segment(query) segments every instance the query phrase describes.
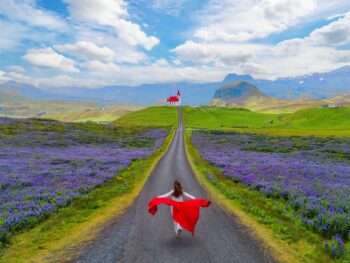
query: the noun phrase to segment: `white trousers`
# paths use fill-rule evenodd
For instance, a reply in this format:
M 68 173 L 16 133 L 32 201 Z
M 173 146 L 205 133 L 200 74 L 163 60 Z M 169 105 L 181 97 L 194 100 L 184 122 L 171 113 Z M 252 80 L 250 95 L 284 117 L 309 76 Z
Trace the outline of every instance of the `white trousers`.
M 174 221 L 174 229 L 176 234 L 178 231 L 178 230 L 182 230 L 182 226 L 181 228 L 180 224 L 178 224 L 178 223 Z M 173 209 L 171 206 L 171 213 L 173 216 Z

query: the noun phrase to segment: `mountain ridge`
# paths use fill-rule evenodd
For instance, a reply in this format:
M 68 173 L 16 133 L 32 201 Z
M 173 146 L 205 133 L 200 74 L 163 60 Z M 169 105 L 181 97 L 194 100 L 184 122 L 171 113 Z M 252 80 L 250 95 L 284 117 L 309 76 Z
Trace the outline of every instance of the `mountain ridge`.
M 182 100 L 184 104 L 193 105 L 204 105 L 209 104 L 216 90 L 223 85 L 236 81 L 246 81 L 259 87 L 260 90 L 267 95 L 283 99 L 297 99 L 305 97 L 312 99 L 327 99 L 343 93 L 350 92 L 350 66 L 346 66 L 326 73 L 317 73 L 305 76 L 289 78 L 282 78 L 275 80 L 256 79 L 249 75 L 228 74 L 223 80 L 218 82 L 198 83 L 181 82 L 173 83 L 149 84 L 144 84 L 134 87 L 122 85 L 108 86 L 96 89 L 89 89 L 81 87 L 65 88 L 53 91 L 49 89 L 43 90 L 28 84 L 21 84 L 13 81 L 1 84 L 0 88 L 10 88 L 16 90 L 32 99 L 44 99 L 85 100 L 103 103 L 120 104 L 132 104 L 145 106 L 157 104 L 168 96 L 176 93 L 179 88 L 182 92 Z
M 260 91 L 255 85 L 245 81 L 235 81 L 230 83 L 229 83 L 222 86 L 216 91 L 210 103 L 212 106 L 225 107 L 233 107 L 244 108 L 259 112 L 272 113 L 294 112 L 301 109 L 313 108 L 317 108 L 330 103 L 340 103 L 343 105 L 350 105 L 350 94 L 341 94 L 333 98 L 325 100 L 308 99 L 288 100 L 269 96 Z

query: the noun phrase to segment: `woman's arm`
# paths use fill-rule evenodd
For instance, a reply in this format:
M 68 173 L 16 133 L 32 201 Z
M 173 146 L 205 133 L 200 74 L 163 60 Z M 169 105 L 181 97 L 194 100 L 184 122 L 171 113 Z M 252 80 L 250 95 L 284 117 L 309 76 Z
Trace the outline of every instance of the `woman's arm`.
M 195 197 L 191 195 L 186 192 L 184 192 L 183 195 L 188 198 L 191 199 L 195 199 Z
M 171 191 L 163 195 L 157 196 L 159 198 L 167 198 L 171 197 L 174 191 L 175 190 L 171 190 Z

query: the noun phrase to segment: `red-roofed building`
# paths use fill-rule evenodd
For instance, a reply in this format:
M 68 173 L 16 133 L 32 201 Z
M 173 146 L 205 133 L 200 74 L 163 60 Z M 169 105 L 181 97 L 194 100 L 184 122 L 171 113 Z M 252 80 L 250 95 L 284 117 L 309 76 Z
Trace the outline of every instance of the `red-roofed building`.
M 180 92 L 178 89 L 177 96 L 171 96 L 168 98 L 167 99 L 167 105 L 170 106 L 179 106 L 181 103 L 181 97 Z

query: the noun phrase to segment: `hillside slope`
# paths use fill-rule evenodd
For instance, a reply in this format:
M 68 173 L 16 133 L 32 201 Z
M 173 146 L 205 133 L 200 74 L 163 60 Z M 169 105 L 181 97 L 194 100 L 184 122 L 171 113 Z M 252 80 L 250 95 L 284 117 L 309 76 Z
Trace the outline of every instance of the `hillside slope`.
M 350 129 L 350 107 L 344 107 L 342 108 L 321 108 L 301 110 L 292 114 L 289 114 L 281 118 L 282 125 L 285 127 L 296 129 L 300 128 L 305 129 Z
M 147 108 L 130 113 L 125 115 L 113 122 L 116 126 L 142 126 L 163 127 L 176 127 L 178 119 L 178 112 L 176 107 L 158 106 L 152 106 Z
M 269 127 L 275 124 L 278 120 L 278 115 L 274 114 L 267 114 L 255 112 L 250 111 L 246 109 L 233 108 L 215 107 L 200 107 L 196 108 L 188 107 L 184 107 L 183 111 L 184 113 L 184 119 L 186 126 L 190 128 L 211 129 L 241 128 L 258 128 Z
M 236 82 L 229 83 L 223 86 L 216 91 L 211 102 L 213 106 L 246 108 L 255 111 L 269 113 L 283 113 L 294 112 L 300 109 L 318 107 L 325 102 L 318 100 L 307 99 L 295 100 L 291 100 L 281 99 L 269 96 L 262 92 L 254 85 L 250 83 L 243 81 L 234 81 Z

